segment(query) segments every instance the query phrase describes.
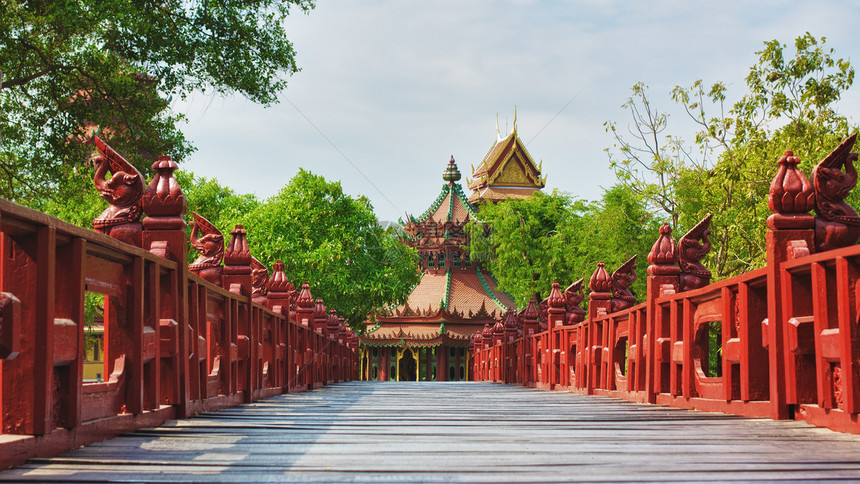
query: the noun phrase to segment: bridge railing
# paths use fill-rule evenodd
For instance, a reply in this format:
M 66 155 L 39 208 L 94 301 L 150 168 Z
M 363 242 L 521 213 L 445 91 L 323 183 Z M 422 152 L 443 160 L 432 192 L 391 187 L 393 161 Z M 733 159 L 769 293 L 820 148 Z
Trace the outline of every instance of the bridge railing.
M 255 285 L 243 229 L 234 231 L 224 266 L 214 265 L 221 285 L 190 271 L 186 263 L 187 242 L 181 217 L 184 201 L 172 215 L 157 207 L 146 213 L 157 220 L 148 224 L 146 218 L 134 239 L 149 250 L 73 225 L 0 199 L 0 468 L 22 462 L 29 457 L 52 454 L 139 428 L 290 391 L 298 391 L 357 378 L 357 339 L 334 314 L 326 314 L 321 298 L 314 303 L 307 284 L 296 292 L 283 275 L 283 265 L 276 263 L 274 276 Z M 84 380 L 84 365 L 93 359 L 104 361 L 98 378 Z M 95 327 L 93 312 L 101 312 L 99 332 L 103 335 L 103 346 L 89 338 Z
M 860 256 L 860 218 L 842 199 L 857 180 L 852 163 L 858 156 L 849 152 L 855 136 L 850 137 L 813 171 L 814 187 L 797 168 L 797 159 L 789 152 L 779 161 L 780 169 L 771 187 L 769 201 L 773 214 L 768 220 L 766 267 L 714 283 L 700 260 L 710 247 L 707 217 L 676 244 L 666 224 L 650 253 L 644 302 L 634 306 L 629 287 L 635 277 L 633 258 L 610 278 L 601 262 L 590 279 L 588 314 L 577 306 L 584 298 L 581 279 L 561 293 L 557 282 L 538 310 L 535 300 L 516 317 L 516 332 L 499 323 L 474 337 L 471 345 L 472 373 L 478 379 L 616 397 L 633 401 L 759 417 L 792 418 L 842 431 L 860 433 Z M 828 169 L 827 184 L 815 177 Z M 815 199 L 827 201 L 816 206 Z

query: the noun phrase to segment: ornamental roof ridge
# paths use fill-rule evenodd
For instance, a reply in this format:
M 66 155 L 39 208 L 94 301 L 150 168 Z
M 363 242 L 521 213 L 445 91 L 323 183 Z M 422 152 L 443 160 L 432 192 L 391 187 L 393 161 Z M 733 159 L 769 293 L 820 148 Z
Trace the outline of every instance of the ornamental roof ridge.
M 447 183 L 442 186 L 442 190 L 440 193 L 432 203 L 430 207 L 421 214 L 414 223 L 424 223 L 436 212 L 452 189 Z
M 483 275 L 480 269 L 480 266 L 476 265 L 476 274 L 484 290 L 489 297 L 501 310 L 506 311 L 510 309 L 496 296 L 490 288 Z M 493 313 L 495 315 L 495 309 Z
M 504 138 L 497 139 L 480 163 L 476 171 L 473 166 L 473 178 L 469 183 L 469 188 L 475 192 L 483 188 L 511 185 L 511 182 L 516 181 L 512 186 L 520 188 L 532 188 L 539 189 L 545 187 L 546 177 L 541 175 L 542 163 L 537 164 L 517 134 L 516 127 Z M 511 165 L 511 161 L 516 161 L 515 165 Z

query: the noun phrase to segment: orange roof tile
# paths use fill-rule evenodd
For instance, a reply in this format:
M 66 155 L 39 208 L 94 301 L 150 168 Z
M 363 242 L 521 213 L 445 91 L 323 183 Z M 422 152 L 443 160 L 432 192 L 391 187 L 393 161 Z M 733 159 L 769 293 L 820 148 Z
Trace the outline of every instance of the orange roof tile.
M 449 312 L 461 314 L 465 317 L 478 314 L 482 307 L 492 316 L 499 316 L 509 307 L 513 307 L 514 303 L 506 294 L 495 291 L 495 284 L 486 272 L 482 274 L 484 281 L 490 288 L 490 294 L 485 290 L 480 278 L 476 272 L 454 271 L 452 275 L 448 307 Z

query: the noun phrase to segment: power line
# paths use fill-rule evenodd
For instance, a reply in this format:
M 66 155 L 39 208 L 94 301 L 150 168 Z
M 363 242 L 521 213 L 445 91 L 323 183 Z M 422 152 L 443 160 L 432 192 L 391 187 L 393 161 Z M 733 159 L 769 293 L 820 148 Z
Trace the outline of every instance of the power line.
M 582 90 L 581 88 L 555 115 L 525 144 L 528 145 L 545 129 L 572 103 L 572 101 L 576 99 Z
M 306 121 L 311 126 L 330 144 L 332 148 L 336 150 L 373 188 L 396 210 L 399 212 L 401 211 L 397 205 L 389 199 L 381 189 L 375 185 L 371 179 L 346 155 L 339 148 L 322 130 L 313 123 L 310 118 L 306 115 L 288 98 L 283 97 Z

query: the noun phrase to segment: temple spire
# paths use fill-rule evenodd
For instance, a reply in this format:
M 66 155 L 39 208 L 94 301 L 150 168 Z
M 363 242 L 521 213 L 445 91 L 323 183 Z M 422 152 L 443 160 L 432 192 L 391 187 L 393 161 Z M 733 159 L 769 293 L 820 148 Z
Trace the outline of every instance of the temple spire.
M 452 186 L 461 179 L 461 174 L 452 155 L 446 169 L 443 173 L 443 180 L 447 182 Z

